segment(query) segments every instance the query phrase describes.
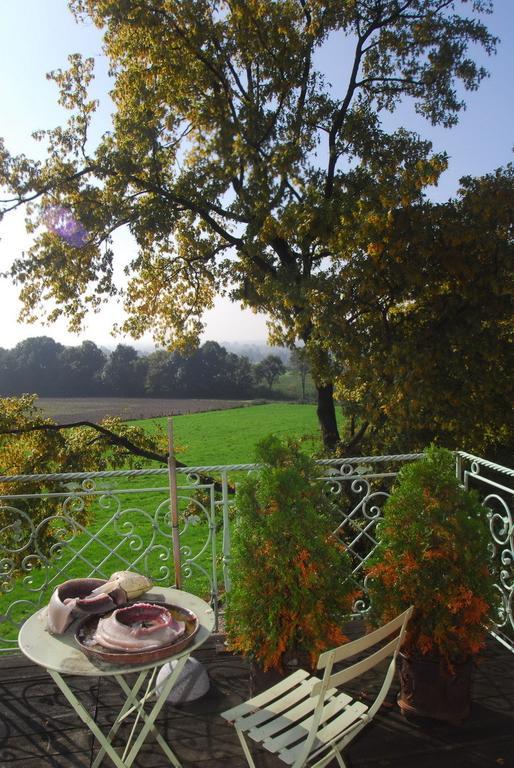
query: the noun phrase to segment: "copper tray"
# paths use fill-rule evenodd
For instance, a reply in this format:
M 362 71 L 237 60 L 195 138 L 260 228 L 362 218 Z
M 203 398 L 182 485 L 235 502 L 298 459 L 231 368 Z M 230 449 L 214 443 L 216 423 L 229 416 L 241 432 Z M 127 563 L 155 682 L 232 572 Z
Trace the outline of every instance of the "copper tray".
M 154 602 L 150 604 L 158 605 L 167 609 L 176 620 L 185 621 L 186 626 L 185 633 L 171 643 L 156 648 L 139 651 L 125 651 L 110 649 L 92 641 L 100 618 L 104 618 L 110 614 L 89 616 L 78 625 L 75 635 L 75 639 L 82 652 L 93 661 L 102 661 L 110 664 L 137 665 L 159 660 L 173 655 L 181 651 L 191 643 L 199 628 L 199 619 L 192 611 L 172 604 Z

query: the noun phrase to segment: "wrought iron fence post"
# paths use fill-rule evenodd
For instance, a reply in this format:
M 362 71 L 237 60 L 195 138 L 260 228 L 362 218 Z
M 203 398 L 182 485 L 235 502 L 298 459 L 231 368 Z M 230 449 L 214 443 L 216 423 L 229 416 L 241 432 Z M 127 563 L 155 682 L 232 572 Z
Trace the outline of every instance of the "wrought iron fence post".
M 467 487 L 467 476 L 466 479 L 463 475 L 463 460 L 460 454 L 458 452 L 455 454 L 456 468 L 456 476 L 460 483 L 463 484 L 465 483 Z
M 178 503 L 177 490 L 176 467 L 173 438 L 173 428 L 172 419 L 168 418 L 168 469 L 170 500 L 170 506 L 172 537 L 172 548 L 174 565 L 175 581 L 175 587 L 180 590 L 182 581 L 181 576 L 180 538 L 178 518 Z
M 227 593 L 231 588 L 231 583 L 229 571 L 230 553 L 230 549 L 231 545 L 230 536 L 229 505 L 228 492 L 228 478 L 227 471 L 224 469 L 221 475 L 222 489 L 223 528 L 223 541 L 222 548 L 223 566 L 224 586 Z
M 217 548 L 216 544 L 217 528 L 215 496 L 215 490 L 213 485 L 210 489 L 210 518 L 209 525 L 211 533 L 211 600 L 215 615 L 215 631 L 218 631 L 219 625 L 219 594 L 217 569 L 218 565 L 217 560 Z

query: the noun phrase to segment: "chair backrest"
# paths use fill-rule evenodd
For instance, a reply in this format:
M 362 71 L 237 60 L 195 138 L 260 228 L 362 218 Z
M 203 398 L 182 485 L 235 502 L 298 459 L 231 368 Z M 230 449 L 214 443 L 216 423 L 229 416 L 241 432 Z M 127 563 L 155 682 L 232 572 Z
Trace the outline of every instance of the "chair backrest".
M 251 719 L 255 716 L 261 703 L 271 704 L 270 708 L 265 711 L 263 733 L 258 736 L 259 726 L 253 728 L 253 739 L 262 740 L 263 746 L 273 752 L 279 751 L 281 759 L 294 768 L 304 768 L 305 764 L 326 753 L 315 765 L 324 766 L 335 756 L 342 766 L 340 751 L 373 717 L 385 698 L 394 676 L 396 657 L 404 636 L 407 623 L 413 611 L 412 606 L 387 624 L 359 639 L 321 654 L 319 658 L 317 668 L 325 670 L 322 679 L 310 678 L 308 673 L 299 670 L 301 681 L 293 692 L 291 688 L 298 680 L 291 682 L 291 676 L 286 679 L 284 690 L 278 691 L 276 686 L 270 691 L 245 703 L 245 707 L 250 707 Z M 363 674 L 388 657 L 392 657 L 379 693 L 371 706 L 345 691 L 337 692 L 338 686 Z M 378 649 L 341 671 L 332 672 L 334 664 L 366 651 L 379 643 L 385 643 Z M 250 754 L 244 746 L 247 759 Z
M 370 722 L 381 705 L 392 683 L 396 666 L 396 657 L 404 636 L 407 623 L 413 611 L 412 606 L 396 618 L 374 631 L 358 639 L 321 654 L 316 668 L 325 670 L 322 680 L 313 685 L 309 698 L 318 697 L 313 714 L 308 721 L 309 733 L 301 748 L 297 752 L 292 768 L 298 768 L 305 765 L 306 761 L 327 749 L 333 749 L 336 756 L 341 745 L 355 736 L 366 724 Z M 318 744 L 318 730 L 328 718 L 335 716 L 341 703 L 344 707 L 352 702 L 352 696 L 343 695 L 335 697 L 337 687 L 367 672 L 388 657 L 392 658 L 386 672 L 379 693 L 370 707 L 358 701 L 347 719 L 344 714 L 336 718 L 339 724 L 333 728 L 330 737 L 327 733 L 322 743 Z M 391 636 L 393 637 L 377 650 L 343 670 L 332 673 L 334 664 L 366 651 Z M 326 699 L 327 693 L 330 700 Z
M 372 717 L 381 705 L 388 691 L 394 676 L 396 665 L 396 657 L 404 637 L 407 624 L 413 610 L 413 606 L 383 626 L 360 638 L 323 653 L 319 656 L 317 668 L 325 670 L 323 679 L 312 688 L 311 695 L 322 697 L 329 688 L 335 688 L 365 673 L 389 657 L 392 657 L 384 678 L 382 686 L 373 704 L 368 711 L 368 718 Z M 332 674 L 333 665 L 364 652 L 386 639 L 391 635 L 391 639 L 377 650 L 351 665 Z

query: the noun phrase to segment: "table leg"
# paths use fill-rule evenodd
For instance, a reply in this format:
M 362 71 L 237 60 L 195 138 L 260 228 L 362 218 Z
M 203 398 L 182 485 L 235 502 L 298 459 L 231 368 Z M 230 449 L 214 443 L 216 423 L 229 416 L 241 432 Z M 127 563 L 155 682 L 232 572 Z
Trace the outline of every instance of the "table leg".
M 130 712 L 132 700 L 128 698 L 127 699 L 111 728 L 107 736 L 107 740 L 111 743 L 123 720 Z M 148 671 L 144 671 L 139 674 L 134 685 L 131 690 L 125 682 L 125 684 L 129 689 L 135 698 L 139 692 L 148 674 Z M 106 752 L 105 748 L 102 745 L 102 747 L 96 756 L 91 768 L 98 768 Z
M 149 732 L 152 731 L 161 748 L 173 765 L 177 768 L 182 768 L 178 759 L 162 736 L 154 726 L 154 722 L 166 700 L 167 697 L 183 669 L 188 657 L 187 655 L 178 660 L 176 665 L 171 674 L 164 681 L 159 695 L 151 711 L 147 715 L 143 708 L 146 695 L 142 701 L 138 701 L 122 676 L 115 676 L 115 678 L 127 697 L 127 702 L 133 703 L 134 708 L 138 710 L 145 722 L 133 746 L 126 759 L 125 767 L 130 768 Z
M 126 768 L 125 764 L 118 755 L 110 742 L 102 732 L 94 720 L 89 714 L 82 704 L 73 693 L 62 677 L 58 672 L 51 670 L 47 670 L 77 714 L 89 728 L 103 748 L 103 754 L 107 753 L 111 759 L 118 768 Z
M 102 732 L 97 724 L 74 694 L 61 675 L 57 671 L 47 670 L 57 685 L 78 715 L 89 728 L 99 743 L 101 747 L 91 767 L 98 768 L 106 753 L 112 759 L 117 768 L 130 768 L 150 732 L 152 733 L 164 753 L 175 768 L 181 768 L 180 762 L 154 724 L 156 719 L 164 704 L 168 695 L 183 669 L 187 660 L 187 655 L 178 660 L 173 672 L 165 679 L 156 701 L 148 714 L 144 711 L 144 705 L 154 691 L 147 690 L 139 700 L 138 695 L 146 678 L 151 675 L 150 686 L 152 685 L 155 669 L 140 673 L 133 687 L 129 686 L 122 675 L 114 675 L 115 679 L 125 694 L 126 700 L 107 735 Z M 137 714 L 137 719 L 141 718 L 144 723 L 132 747 L 130 745 L 137 722 L 135 723 L 122 757 L 119 756 L 111 744 L 123 720 L 135 710 Z

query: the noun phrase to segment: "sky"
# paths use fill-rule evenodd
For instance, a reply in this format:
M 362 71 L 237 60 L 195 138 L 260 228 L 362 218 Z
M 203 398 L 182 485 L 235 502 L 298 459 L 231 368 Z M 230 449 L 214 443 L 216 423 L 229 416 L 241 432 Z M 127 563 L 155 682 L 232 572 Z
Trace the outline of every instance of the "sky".
M 30 137 L 34 130 L 54 127 L 63 123 L 67 113 L 57 104 L 57 87 L 44 76 L 46 72 L 67 66 L 67 55 L 78 51 L 96 58 L 94 96 L 100 98 L 103 106 L 94 128 L 97 136 L 109 128 L 109 102 L 105 95 L 108 90 L 107 61 L 101 50 L 101 33 L 90 23 L 77 25 L 67 7 L 67 0 L 0 0 L 0 134 L 11 152 L 42 157 L 43 147 Z M 416 131 L 433 142 L 435 151 L 446 150 L 451 161 L 437 188 L 430 190 L 430 198 L 440 202 L 455 194 L 460 176 L 486 173 L 513 160 L 514 128 L 514 0 L 495 0 L 493 15 L 485 18 L 489 30 L 501 39 L 496 57 L 479 56 L 491 74 L 478 91 L 465 94 L 467 109 L 461 116 L 459 125 L 451 130 L 431 127 L 415 115 L 410 104 L 405 104 L 387 120 L 386 128 L 402 126 Z M 81 335 L 69 334 L 62 322 L 50 326 L 18 324 L 17 288 L 6 280 L 0 280 L 0 347 L 10 348 L 28 336 L 48 335 L 65 344 L 74 345 L 87 338 L 100 345 L 112 346 L 124 339 L 111 337 L 108 330 L 113 322 L 120 317 L 119 310 L 113 303 L 99 314 L 90 316 Z M 203 338 L 229 342 L 264 342 L 266 338 L 266 319 L 220 298 L 214 309 L 205 314 L 206 328 Z M 7 215 L 0 223 L 0 272 L 31 243 L 24 229 L 23 212 Z M 337 93 L 338 84 L 345 81 L 338 76 L 337 64 L 341 61 L 338 41 L 331 39 L 318 62 Z M 119 253 L 133 248 L 129 235 L 122 233 L 116 236 L 114 247 Z

